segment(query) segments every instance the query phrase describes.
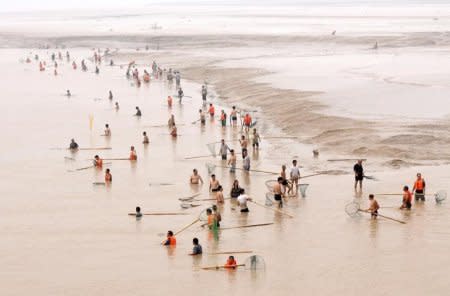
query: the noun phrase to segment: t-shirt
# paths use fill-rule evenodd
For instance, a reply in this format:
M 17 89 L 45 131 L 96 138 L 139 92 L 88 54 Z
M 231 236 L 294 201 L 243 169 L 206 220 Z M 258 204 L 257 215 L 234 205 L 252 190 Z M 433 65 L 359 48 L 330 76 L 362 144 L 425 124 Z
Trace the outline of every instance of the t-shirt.
M 290 171 L 291 177 L 295 178 L 299 178 L 300 176 L 300 171 L 298 167 L 296 166 L 295 166 L 291 168 L 291 173 Z
M 237 200 L 241 209 L 246 209 L 247 207 L 247 202 L 248 196 L 246 194 L 242 194 L 238 196 Z
M 222 155 L 226 155 L 229 148 L 227 144 L 221 144 L 220 149 L 220 154 Z
M 248 155 L 244 158 L 243 163 L 243 165 L 244 169 L 249 170 L 250 168 L 250 157 Z
M 193 248 L 193 252 L 192 253 L 193 255 L 197 255 L 202 254 L 202 247 L 199 243 L 197 246 L 196 244 Z
M 362 165 L 361 165 L 357 163 L 357 164 L 354 165 L 354 170 L 355 174 L 359 177 L 362 177 L 363 175 L 363 169 Z

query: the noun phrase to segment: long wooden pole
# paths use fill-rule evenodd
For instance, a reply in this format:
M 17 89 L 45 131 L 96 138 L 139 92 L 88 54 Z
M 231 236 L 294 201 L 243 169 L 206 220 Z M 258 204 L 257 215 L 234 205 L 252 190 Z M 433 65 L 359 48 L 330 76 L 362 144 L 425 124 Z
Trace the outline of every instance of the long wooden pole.
M 220 230 L 239 229 L 242 228 L 249 228 L 253 227 L 266 226 L 272 225 L 275 223 L 261 223 L 259 224 L 254 224 L 238 226 L 228 227 L 220 228 Z
M 377 216 L 390 220 L 403 224 L 406 224 L 406 222 L 401 220 L 396 219 L 388 216 L 382 215 L 377 213 L 376 216 Z M 359 209 L 358 211 L 359 211 L 371 214 L 370 212 L 363 210 Z
M 248 201 L 257 205 L 273 211 L 287 216 L 291 218 L 293 218 L 295 217 L 282 211 L 281 210 L 272 208 L 259 203 L 251 200 L 248 200 Z

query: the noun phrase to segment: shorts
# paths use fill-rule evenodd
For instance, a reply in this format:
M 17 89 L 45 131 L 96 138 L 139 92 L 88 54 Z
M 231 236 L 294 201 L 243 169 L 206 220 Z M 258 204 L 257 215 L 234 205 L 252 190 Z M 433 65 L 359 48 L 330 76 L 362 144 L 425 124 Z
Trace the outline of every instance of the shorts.
M 412 205 L 410 201 L 407 201 L 406 203 L 406 207 L 407 209 L 411 209 Z
M 237 116 L 232 116 L 232 120 L 235 121 L 237 121 Z
M 219 191 L 218 188 L 215 188 L 210 190 L 213 192 L 218 192 Z
M 249 212 L 249 209 L 247 208 L 243 209 L 241 209 L 240 212 L 243 213 Z
M 288 185 L 288 181 L 287 180 L 283 180 L 282 183 L 283 186 L 287 186 Z
M 356 182 L 361 181 L 363 180 L 363 176 L 361 175 L 362 176 L 357 175 L 356 177 L 355 175 L 355 180 Z
M 415 200 L 418 201 L 418 200 L 425 201 L 425 195 L 423 191 L 424 190 L 416 190 L 415 195 Z
M 373 218 L 376 218 L 378 215 L 378 211 L 375 211 L 371 213 L 371 217 Z
M 274 200 L 277 201 L 281 201 L 282 200 L 282 196 L 279 194 L 274 194 Z
M 222 120 L 221 122 L 221 126 L 224 127 L 226 126 L 226 120 Z
M 235 173 L 236 169 L 236 164 L 231 164 L 230 171 L 230 173 Z
M 201 124 L 205 125 L 204 124 L 207 122 L 203 119 L 201 119 Z
M 221 159 L 224 160 L 228 159 L 227 158 L 227 156 L 228 155 L 225 154 L 221 155 Z
M 206 95 L 202 95 L 202 98 L 205 102 L 207 98 Z
M 259 142 L 256 142 L 252 144 L 253 147 L 256 148 L 254 147 L 259 147 Z

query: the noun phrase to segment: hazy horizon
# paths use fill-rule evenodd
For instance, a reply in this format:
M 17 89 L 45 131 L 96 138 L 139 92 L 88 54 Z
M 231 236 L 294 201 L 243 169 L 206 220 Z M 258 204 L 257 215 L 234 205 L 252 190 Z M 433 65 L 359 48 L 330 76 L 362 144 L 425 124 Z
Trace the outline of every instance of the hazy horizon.
M 279 6 L 288 5 L 297 6 L 318 6 L 322 5 L 331 6 L 363 6 L 374 7 L 378 6 L 425 5 L 441 5 L 450 4 L 450 0 L 380 0 L 375 2 L 367 0 L 320 0 L 316 1 L 312 0 L 284 0 L 280 1 L 266 0 L 246 0 L 242 1 L 234 0 L 230 1 L 216 0 L 181 0 L 177 1 L 173 0 L 166 1 L 156 0 L 134 0 L 127 3 L 117 0 L 98 0 L 94 1 L 80 0 L 74 3 L 63 2 L 56 0 L 43 0 L 39 2 L 28 0 L 17 0 L 13 2 L 3 3 L 0 9 L 0 13 L 11 12 L 28 12 L 44 10 L 67 10 L 72 9 L 83 10 L 102 9 L 141 8 L 157 5 L 225 5 L 251 5 L 257 6 L 261 5 L 270 6 L 274 5 Z

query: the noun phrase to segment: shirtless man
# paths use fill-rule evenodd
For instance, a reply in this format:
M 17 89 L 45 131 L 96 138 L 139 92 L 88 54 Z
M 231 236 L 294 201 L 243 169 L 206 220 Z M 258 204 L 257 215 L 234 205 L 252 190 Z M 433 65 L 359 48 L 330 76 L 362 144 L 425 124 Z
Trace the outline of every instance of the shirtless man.
M 190 183 L 193 184 L 201 184 L 199 183 L 203 184 L 204 183 L 202 178 L 198 173 L 197 169 L 193 169 L 193 173 L 190 178 Z
M 372 219 L 376 219 L 378 215 L 378 211 L 380 207 L 376 199 L 375 199 L 373 194 L 370 194 L 369 197 L 369 207 L 366 211 L 370 213 L 371 213 L 371 215 Z
M 274 195 L 274 200 L 278 202 L 278 207 L 281 208 L 282 208 L 283 204 L 282 199 L 282 185 L 283 179 L 282 177 L 278 177 L 277 182 L 278 183 L 274 184 L 273 189 L 272 188 Z
M 104 136 L 108 137 L 111 136 L 111 131 L 109 125 L 110 124 L 105 124 Z
M 143 135 L 143 144 L 149 144 L 149 137 L 148 137 L 146 132 L 144 130 Z
M 232 127 L 233 126 L 237 126 L 237 111 L 235 106 L 232 106 L 232 110 L 230 114 L 230 119 Z
M 212 173 L 209 187 L 209 190 L 212 192 L 217 192 L 219 189 L 220 184 L 218 180 L 217 180 L 215 175 L 213 174 Z
M 260 136 L 257 132 L 256 128 L 253 129 L 253 134 L 252 145 L 253 149 L 259 149 Z
M 176 138 L 178 136 L 177 132 L 177 128 L 174 124 L 172 127 L 172 129 L 170 135 L 174 138 Z
M 230 157 L 228 161 L 228 165 L 230 166 L 230 173 L 235 173 L 236 169 L 236 161 L 237 163 L 236 155 L 233 148 L 232 150 L 231 148 L 230 153 Z
M 71 139 L 71 144 L 70 142 L 69 149 L 72 150 L 76 150 L 80 147 L 79 146 L 75 141 L 74 139 Z
M 224 203 L 224 199 L 223 190 L 222 186 L 219 185 L 218 190 L 216 193 L 216 199 L 217 203 Z
M 201 125 L 205 125 L 206 121 L 206 117 L 205 114 L 202 109 L 199 109 L 199 112 Z
M 240 141 L 239 139 L 240 146 L 241 144 L 241 148 L 243 159 L 244 157 L 244 153 L 246 153 L 247 152 L 248 142 L 244 135 L 242 135 Z
M 93 163 L 94 167 L 98 168 L 102 168 L 103 162 L 103 161 L 97 154 L 96 156 L 95 154 Z

